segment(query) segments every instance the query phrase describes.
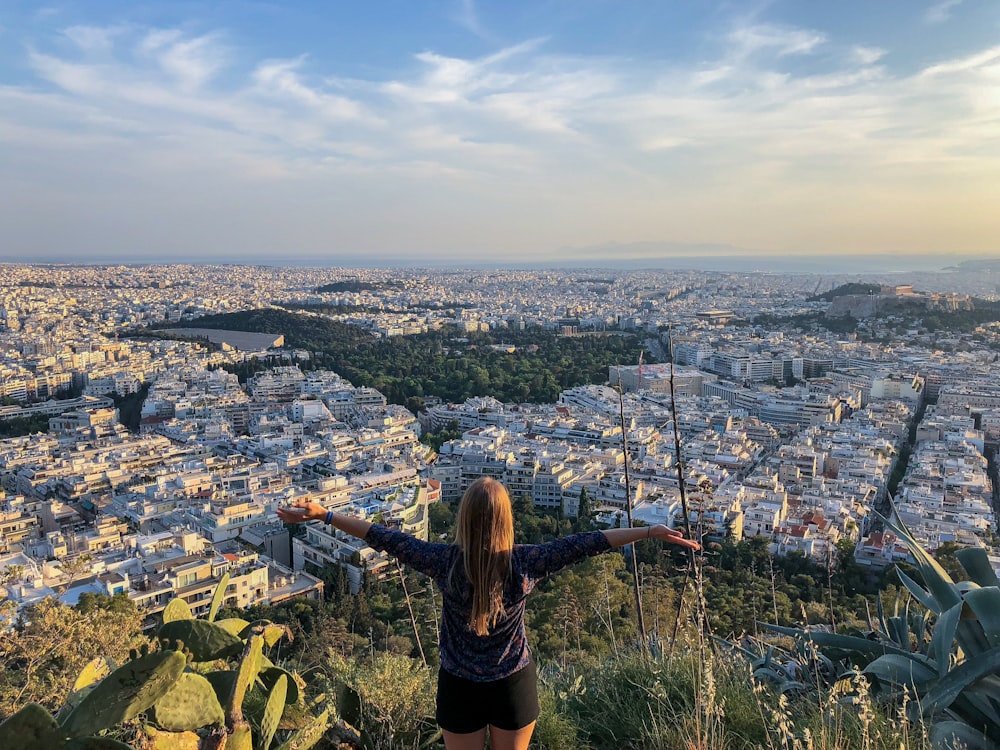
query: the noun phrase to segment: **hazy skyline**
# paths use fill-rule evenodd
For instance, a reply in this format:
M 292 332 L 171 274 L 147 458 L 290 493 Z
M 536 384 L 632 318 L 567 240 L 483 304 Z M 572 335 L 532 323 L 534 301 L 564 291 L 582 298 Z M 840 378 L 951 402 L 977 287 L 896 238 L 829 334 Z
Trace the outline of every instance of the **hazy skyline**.
M 640 258 L 674 254 L 944 254 L 1000 256 L 1000 3 L 990 0 L 847 2 L 609 2 L 595 0 L 324 3 L 95 1 L 45 4 L 7 0 L 0 9 L 0 260 L 160 261 L 335 262 L 338 257 L 443 262 L 589 262 L 609 251 Z

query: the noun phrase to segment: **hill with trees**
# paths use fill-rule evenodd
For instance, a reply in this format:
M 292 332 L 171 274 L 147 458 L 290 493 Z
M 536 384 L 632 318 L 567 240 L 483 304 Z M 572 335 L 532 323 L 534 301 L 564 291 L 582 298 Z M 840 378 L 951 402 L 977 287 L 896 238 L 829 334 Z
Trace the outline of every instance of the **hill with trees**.
M 823 293 L 809 297 L 806 301 L 813 302 L 824 301 L 831 302 L 834 298 L 844 296 L 878 294 L 881 290 L 881 285 L 876 283 L 853 282 L 849 282 Z

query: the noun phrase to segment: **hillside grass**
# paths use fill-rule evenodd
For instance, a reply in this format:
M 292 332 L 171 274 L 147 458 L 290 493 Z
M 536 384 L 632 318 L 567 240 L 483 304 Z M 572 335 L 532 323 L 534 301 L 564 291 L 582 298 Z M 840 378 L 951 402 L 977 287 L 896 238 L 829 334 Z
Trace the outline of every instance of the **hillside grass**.
M 722 647 L 722 651 L 706 652 L 703 658 L 694 648 L 675 655 L 645 656 L 635 651 L 583 667 L 562 670 L 557 663 L 540 664 L 540 698 L 542 709 L 531 747 L 548 750 L 635 748 L 645 750 L 749 750 L 754 747 L 775 750 L 924 750 L 926 743 L 922 726 L 907 723 L 895 708 L 882 705 L 868 693 L 863 679 L 848 680 L 836 690 L 814 690 L 795 698 L 780 695 L 754 683 L 747 662 Z M 350 684 L 364 693 L 355 726 L 374 745 L 385 747 L 444 747 L 434 732 L 432 715 L 421 722 L 414 718 L 434 702 L 434 670 L 404 656 L 376 652 L 359 657 L 348 667 L 336 659 L 329 677 L 335 682 L 349 675 Z M 390 674 L 407 674 L 407 689 L 403 692 Z M 427 729 L 421 738 L 415 730 L 422 725 Z

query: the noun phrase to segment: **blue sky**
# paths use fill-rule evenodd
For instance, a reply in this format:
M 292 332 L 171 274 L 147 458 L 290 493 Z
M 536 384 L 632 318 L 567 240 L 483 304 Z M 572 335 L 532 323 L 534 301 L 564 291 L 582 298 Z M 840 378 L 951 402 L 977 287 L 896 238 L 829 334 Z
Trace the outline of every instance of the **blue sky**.
M 118 1 L 46 3 L 6 0 L 0 7 L 0 259 L 297 261 L 512 262 L 697 253 L 786 255 L 1000 255 L 1000 4 L 993 0 L 900 0 L 813 2 L 537 0 L 533 2 L 252 2 Z

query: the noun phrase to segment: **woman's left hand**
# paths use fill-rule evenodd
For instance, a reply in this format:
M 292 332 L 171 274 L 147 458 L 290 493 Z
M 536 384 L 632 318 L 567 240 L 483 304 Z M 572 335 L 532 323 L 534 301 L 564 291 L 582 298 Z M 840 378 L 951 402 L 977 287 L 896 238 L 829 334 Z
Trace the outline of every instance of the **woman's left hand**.
M 650 528 L 649 536 L 668 543 L 684 547 L 697 551 L 701 549 L 701 545 L 696 541 L 685 538 L 680 532 L 663 525 L 655 525 Z

